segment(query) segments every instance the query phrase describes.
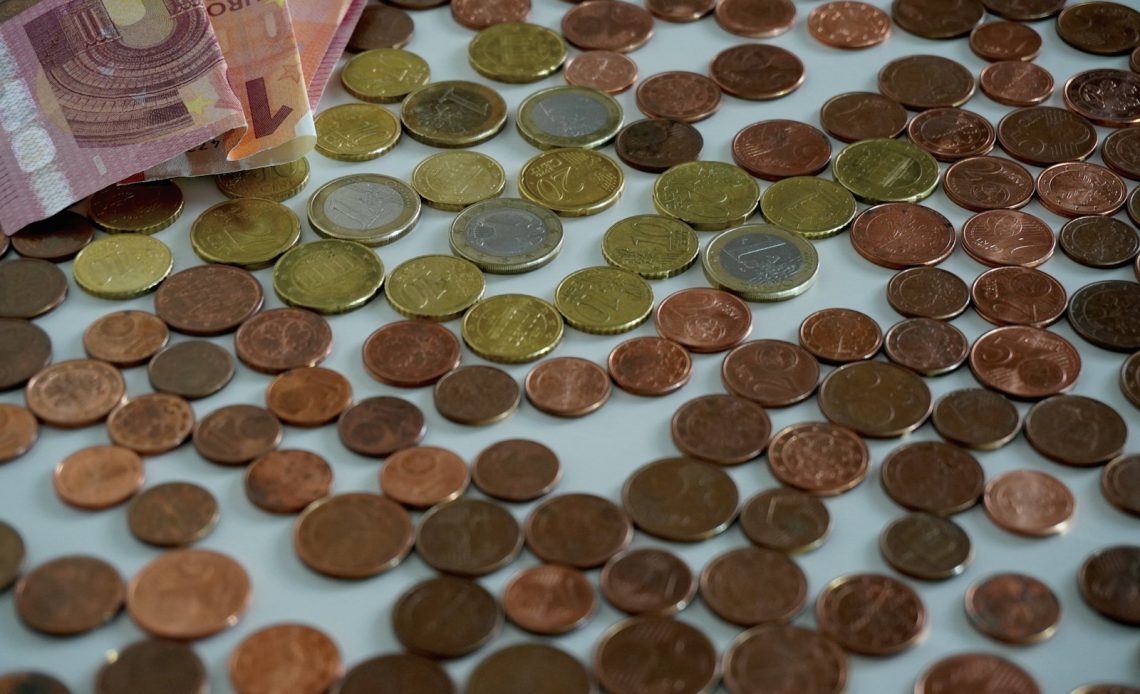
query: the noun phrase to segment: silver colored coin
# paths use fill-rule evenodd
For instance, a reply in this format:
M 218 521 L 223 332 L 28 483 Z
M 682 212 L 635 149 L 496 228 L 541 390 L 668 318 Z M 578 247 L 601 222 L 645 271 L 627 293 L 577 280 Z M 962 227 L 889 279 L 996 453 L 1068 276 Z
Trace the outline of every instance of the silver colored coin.
M 742 226 L 722 233 L 712 239 L 706 247 L 702 258 L 705 274 L 713 286 L 733 292 L 749 301 L 776 301 L 791 298 L 805 291 L 814 281 L 819 268 L 818 255 L 813 246 L 799 235 L 769 224 L 755 224 Z
M 562 250 L 563 228 L 558 216 L 542 206 L 518 198 L 498 198 L 472 205 L 456 216 L 451 226 L 449 240 L 452 251 L 457 255 L 470 261 L 486 272 L 500 274 L 516 274 L 536 269 L 550 262 Z
M 358 174 L 335 179 L 318 188 L 310 199 L 308 209 L 308 219 L 314 230 L 323 237 L 357 242 L 370 246 L 384 245 L 399 239 L 414 227 L 420 217 L 421 203 L 419 196 L 409 185 L 393 177 L 377 174 Z
M 536 147 L 547 149 L 570 147 L 591 148 L 600 147 L 613 139 L 621 128 L 623 117 L 621 106 L 611 96 L 590 87 L 557 86 L 536 92 L 525 99 L 519 106 L 516 125 L 523 138 Z

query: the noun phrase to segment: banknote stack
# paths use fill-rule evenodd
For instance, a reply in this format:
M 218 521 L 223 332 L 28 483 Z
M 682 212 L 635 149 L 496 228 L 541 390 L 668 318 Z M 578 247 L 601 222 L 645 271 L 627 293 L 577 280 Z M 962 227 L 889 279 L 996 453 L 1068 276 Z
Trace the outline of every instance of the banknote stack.
M 0 230 L 10 234 L 114 183 L 214 174 L 273 165 L 298 159 L 315 145 L 313 114 L 328 78 L 361 13 L 365 0 L 6 0 L 0 3 Z

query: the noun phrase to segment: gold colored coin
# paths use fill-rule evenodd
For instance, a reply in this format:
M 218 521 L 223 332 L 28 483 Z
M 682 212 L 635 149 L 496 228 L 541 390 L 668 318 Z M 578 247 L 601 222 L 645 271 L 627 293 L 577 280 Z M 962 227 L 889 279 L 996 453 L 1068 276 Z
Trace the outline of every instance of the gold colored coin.
M 379 246 L 393 242 L 408 233 L 417 223 L 421 212 L 420 198 L 410 186 L 396 178 L 379 174 L 357 174 L 334 179 L 318 188 L 310 199 L 308 207 L 308 219 L 315 232 L 323 237 L 357 242 L 369 246 Z
M 858 199 L 869 204 L 893 202 L 917 202 L 931 195 L 937 186 L 939 178 L 939 170 L 937 162 L 932 155 L 910 142 L 892 139 L 869 139 L 853 143 L 845 147 L 833 160 L 833 173 L 835 180 L 852 193 Z
M 518 184 L 520 194 L 525 198 L 544 206 L 563 216 L 585 216 L 599 213 L 616 203 L 624 188 L 624 175 L 619 165 L 611 158 L 594 150 L 576 149 L 555 149 L 537 155 L 524 164 L 520 173 Z
M 734 293 L 749 301 L 777 301 L 789 299 L 804 292 L 814 283 L 819 267 L 818 255 L 813 245 L 798 234 L 770 224 L 752 224 L 725 231 L 713 238 L 706 246 L 702 256 L 703 270 L 711 285 Z
M 769 222 L 800 234 L 809 239 L 818 239 L 833 236 L 847 228 L 856 215 L 857 205 L 853 196 L 845 187 L 826 179 L 806 176 L 787 178 L 774 183 L 764 192 L 761 201 L 761 209 L 764 216 Z
M 570 274 L 561 281 L 555 291 L 555 306 L 569 325 L 584 332 L 599 334 L 618 334 L 634 329 L 648 318 L 653 308 L 653 292 L 647 281 L 635 273 L 612 267 L 601 266 L 581 269 Z
M 476 355 L 488 360 L 503 363 L 522 363 L 536 360 L 551 352 L 563 337 L 563 320 L 557 309 L 546 301 L 525 294 L 506 294 L 486 298 L 477 303 L 465 314 L 461 326 L 461 332 L 465 343 Z
M 170 226 L 181 216 L 184 206 L 184 198 L 181 190 L 173 181 L 166 180 L 128 185 L 114 185 L 96 192 L 90 199 L 89 214 L 93 223 L 106 233 L 136 233 L 151 234 Z
M 459 211 L 469 205 L 500 196 L 505 186 L 506 175 L 502 166 L 494 159 L 478 152 L 454 151 L 434 154 L 425 159 L 417 165 L 412 174 L 412 186 L 428 206 L 448 211 Z
M 286 253 L 278 260 L 273 271 L 273 286 L 280 299 L 288 305 L 309 309 L 324 314 L 342 313 L 358 308 L 371 300 L 384 281 L 384 267 L 379 257 L 371 249 L 356 242 L 332 239 L 324 239 L 300 245 Z
M 553 73 L 561 67 L 567 56 L 567 48 L 565 42 L 560 34 L 545 27 L 527 23 L 506 23 L 492 25 L 479 31 L 469 44 L 468 51 L 469 63 L 476 72 L 490 79 L 508 83 L 527 83 L 536 81 Z
M 378 48 L 360 53 L 348 61 L 341 72 L 341 83 L 351 95 L 363 101 L 375 103 L 397 103 L 413 91 L 427 84 L 430 80 L 430 69 L 428 63 L 417 54 L 397 48 Z
M 649 214 L 631 217 L 618 222 L 608 229 L 602 240 L 602 254 L 608 264 L 629 271 L 648 279 L 663 279 L 680 274 L 693 265 L 699 254 L 699 241 L 697 236 L 687 224 L 670 217 Z
M 208 262 L 234 265 L 252 270 L 267 267 L 277 258 L 296 244 L 300 237 L 300 221 L 292 210 L 280 203 L 258 198 L 239 198 L 216 204 L 204 211 L 193 223 L 190 234 L 191 246 L 198 256 Z
M 750 174 L 735 165 L 712 161 L 691 161 L 671 167 L 654 182 L 652 197 L 655 207 L 661 214 L 681 220 L 697 230 L 721 230 L 743 224 L 755 210 L 760 197 L 760 186 Z
M 229 198 L 261 198 L 279 202 L 289 199 L 301 191 L 309 181 L 310 165 L 304 157 L 293 162 L 267 167 L 217 175 L 213 178 L 219 190 Z
M 449 244 L 455 254 L 472 262 L 485 272 L 500 274 L 516 274 L 530 271 L 548 264 L 561 250 L 563 238 L 563 227 L 558 217 L 548 209 L 527 200 L 512 198 L 499 198 L 472 205 L 455 217 L 450 228 Z
M 490 139 L 500 132 L 506 122 L 507 108 L 504 99 L 492 89 L 481 84 L 464 81 L 443 81 L 426 85 L 408 96 L 401 107 L 401 122 L 410 137 L 430 146 L 449 148 L 469 147 Z
M 469 261 L 452 256 L 430 255 L 411 259 L 397 266 L 388 277 L 384 286 L 384 290 L 390 304 L 398 313 L 407 317 L 444 321 L 457 318 L 481 298 L 485 288 L 485 280 L 479 268 Z
M 573 86 L 555 86 L 537 92 L 529 96 L 520 104 L 516 120 L 516 126 L 521 136 L 530 144 L 541 149 L 567 148 L 574 147 L 591 149 L 603 146 L 612 140 L 621 128 L 623 121 L 623 112 L 619 103 L 611 96 L 594 88 Z
M 354 103 L 335 106 L 325 110 L 316 117 L 315 122 L 317 135 L 316 150 L 326 157 L 343 161 L 364 161 L 377 158 L 391 150 L 397 143 L 401 134 L 400 122 L 393 114 L 383 107 L 372 104 L 359 104 Z
M 127 234 L 112 236 L 96 240 L 79 252 L 74 261 L 73 271 L 76 282 L 82 289 L 97 297 L 107 299 L 127 299 L 142 295 L 152 290 L 170 274 L 173 266 L 173 256 L 171 250 L 161 241 L 146 235 Z

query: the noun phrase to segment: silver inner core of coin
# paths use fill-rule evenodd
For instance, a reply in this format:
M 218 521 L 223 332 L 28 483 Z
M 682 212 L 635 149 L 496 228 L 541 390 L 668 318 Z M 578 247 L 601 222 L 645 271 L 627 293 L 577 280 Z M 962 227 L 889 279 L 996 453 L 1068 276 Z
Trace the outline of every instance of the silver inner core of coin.
M 371 181 L 359 181 L 344 186 L 331 193 L 324 202 L 324 211 L 333 223 L 343 228 L 364 231 L 386 226 L 392 223 L 406 211 L 406 205 L 403 195 L 396 189 L 387 185 Z
M 534 126 L 542 132 L 561 137 L 578 137 L 588 135 L 603 129 L 609 121 L 609 114 L 604 104 L 595 99 L 580 93 L 556 93 L 536 99 L 529 113 Z
M 779 237 L 762 233 L 755 233 L 736 237 L 726 242 L 720 252 L 720 263 L 725 270 L 734 277 L 752 284 L 762 284 L 779 283 L 793 276 L 803 269 L 804 259 L 800 250 L 787 241 Z
M 541 218 L 528 211 L 515 209 L 498 209 L 474 216 L 466 227 L 466 239 L 472 247 L 486 254 L 499 257 L 508 257 L 528 253 L 541 246 L 548 232 Z

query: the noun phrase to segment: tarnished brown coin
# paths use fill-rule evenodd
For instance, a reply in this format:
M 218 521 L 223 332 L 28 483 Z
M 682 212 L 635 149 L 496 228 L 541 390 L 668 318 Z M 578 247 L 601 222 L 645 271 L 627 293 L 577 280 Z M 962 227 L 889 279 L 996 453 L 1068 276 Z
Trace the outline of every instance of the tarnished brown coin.
M 1064 253 L 1073 260 L 1088 267 L 1099 268 L 1111 268 L 1128 264 L 1140 251 L 1140 236 L 1134 228 L 1122 220 L 1102 215 L 1091 215 L 1072 219 L 1063 226 L 1058 237 L 1059 244 Z
M 607 365 L 610 376 L 619 388 L 635 395 L 650 396 L 662 396 L 681 388 L 690 380 L 692 361 L 688 351 L 680 345 L 668 339 L 656 337 L 636 337 L 618 344 L 609 354 Z
M 230 405 L 218 408 L 201 419 L 193 433 L 193 442 L 196 449 L 203 458 L 215 463 L 227 465 L 244 465 L 276 448 L 282 437 L 282 427 L 277 418 L 266 409 L 250 405 Z
M 1101 478 L 1101 489 L 1104 496 L 1112 505 L 1124 512 L 1140 516 L 1140 455 L 1133 454 L 1118 458 L 1109 463 L 1103 470 Z
M 793 27 L 796 11 L 794 4 L 789 0 L 720 0 L 715 9 L 715 20 L 724 30 L 734 34 L 751 38 L 769 38 L 785 33 Z
M 1046 166 L 1062 162 L 1083 160 L 1095 151 L 1098 140 L 1096 130 L 1084 117 L 1065 109 L 1046 106 L 1035 106 L 1016 110 L 1009 113 L 999 121 L 997 128 L 999 145 L 1011 156 L 1026 163 L 1039 166 Z
M 133 496 L 142 486 L 144 479 L 143 463 L 139 455 L 130 449 L 117 446 L 93 446 L 76 451 L 65 458 L 56 466 L 52 480 L 56 492 L 63 501 L 78 508 L 93 510 L 108 508 L 120 504 Z
M 684 454 L 707 461 L 728 465 L 743 463 L 760 455 L 767 444 L 771 429 L 770 418 L 761 406 L 749 400 L 732 395 L 710 394 L 693 399 L 681 405 L 674 414 L 671 424 L 671 433 L 673 441 Z
M 20 694 L 29 690 L 41 694 L 71 694 L 71 690 L 61 682 L 51 675 L 37 672 L 13 672 L 0 675 L 0 694 Z
M 922 379 L 909 370 L 892 364 L 876 361 L 865 361 L 845 365 L 834 370 L 821 383 L 818 396 L 820 410 L 829 421 L 869 437 L 886 438 L 901 436 L 922 425 L 932 410 L 932 399 L 930 390 Z
M 573 656 L 553 646 L 539 643 L 523 643 L 505 647 L 487 657 L 473 669 L 467 683 L 466 694 L 528 694 L 539 691 L 549 694 L 588 694 L 593 691 L 590 675 L 586 667 Z
M 52 344 L 49 335 L 40 327 L 27 320 L 0 318 L 0 391 L 23 386 L 30 378 L 46 367 L 52 361 Z
M 351 667 L 337 686 L 336 694 L 456 694 L 456 688 L 448 673 L 434 660 L 418 655 L 403 653 L 393 653 L 373 657 Z
M 1120 388 L 1125 397 L 1136 407 L 1140 408 L 1140 357 L 1138 352 L 1125 360 L 1121 368 L 1120 377 Z
M 154 312 L 173 330 L 186 334 L 200 336 L 218 335 L 232 331 L 260 310 L 265 295 L 258 279 L 250 272 L 241 268 L 215 264 L 205 264 L 183 270 L 167 278 L 154 293 Z
M 721 88 L 710 78 L 700 74 L 686 71 L 673 71 L 655 74 L 643 80 L 636 90 L 636 106 L 648 118 L 687 123 L 692 123 L 708 118 L 719 109 L 721 101 Z
M 750 541 L 759 546 L 788 553 L 806 552 L 818 547 L 825 541 L 830 529 L 830 515 L 822 502 L 815 496 L 783 487 L 778 487 L 763 491 L 750 498 L 741 509 L 739 522 L 743 532 Z
M 96 556 L 69 555 L 56 558 L 39 565 L 21 578 L 15 587 L 14 604 L 17 615 L 26 626 L 42 633 L 58 636 L 67 636 L 81 634 L 102 626 L 113 619 L 122 609 L 126 593 L 123 579 L 114 567 Z
M 25 226 L 9 239 L 14 250 L 23 257 L 40 259 L 52 262 L 60 262 L 74 258 L 76 254 L 90 243 L 94 236 L 95 228 L 87 218 L 69 210 L 63 210 L 48 218 Z
M 1008 531 L 1026 536 L 1039 537 L 1061 533 L 1067 528 L 1075 512 L 1076 501 L 1072 493 L 1064 483 L 1048 474 L 1032 470 L 1014 470 L 990 479 L 984 493 L 984 506 L 986 513 L 994 523 Z
M 204 340 L 190 340 L 169 345 L 154 355 L 147 367 L 149 381 L 154 390 L 191 399 L 203 398 L 216 393 L 229 383 L 235 372 L 235 366 L 229 352 L 224 348 Z
M 207 694 L 209 689 L 206 668 L 192 648 L 185 644 L 167 640 L 147 639 L 131 644 L 109 655 L 96 675 L 95 694 L 134 694 L 140 692 L 164 692 L 170 694 Z
M 1101 465 L 1122 454 L 1128 433 L 1126 421 L 1112 407 L 1096 399 L 1074 395 L 1057 395 L 1037 403 L 1030 410 L 1025 419 L 1025 435 L 1031 446 L 1045 457 L 1062 464 L 1085 467 Z
M 592 615 L 596 606 L 595 591 L 589 579 L 580 571 L 570 567 L 552 564 L 542 564 L 524 570 L 514 575 L 503 588 L 502 605 L 507 618 L 517 626 L 532 633 L 547 635 L 562 634 L 583 626 Z
M 273 513 L 297 513 L 312 503 L 331 494 L 334 473 L 327 461 L 318 454 L 306 450 L 284 449 L 272 451 L 258 458 L 247 468 L 244 479 L 245 496 L 258 508 Z
M 753 175 L 766 180 L 778 180 L 789 177 L 814 175 L 825 169 L 829 164 L 832 150 L 830 142 L 824 133 L 807 124 L 790 120 L 769 120 L 751 124 L 739 131 L 732 140 L 732 155 L 735 163 Z
M 28 410 L 22 407 L 5 403 L 0 403 L 0 463 L 11 461 L 23 455 L 30 450 L 38 439 L 39 431 L 39 425 L 34 415 Z
M 851 228 L 850 237 L 852 245 L 860 255 L 875 264 L 892 269 L 902 269 L 907 267 L 936 265 L 950 256 L 956 244 L 956 232 L 952 223 L 942 214 L 931 208 L 911 203 L 887 203 L 866 209 L 855 218 Z
M 869 453 L 866 445 L 856 433 L 844 427 L 822 422 L 810 422 L 791 425 L 776 433 L 768 447 L 768 466 L 774 477 L 781 483 L 816 495 L 827 496 L 839 494 L 855 487 L 866 477 L 869 465 Z
M 593 0 L 575 5 L 561 19 L 561 32 L 568 42 L 584 50 L 608 50 L 620 52 L 629 52 L 642 46 L 652 37 L 654 24 L 652 15 L 641 6 L 626 2 L 600 2 Z
M 1122 623 L 1132 625 L 1140 624 L 1140 594 L 1136 589 L 1136 578 L 1140 573 L 1140 547 L 1132 545 L 1118 545 L 1098 550 L 1087 558 L 1078 573 L 1078 585 L 1083 598 L 1091 607 L 1104 616 Z
M 129 400 L 112 411 L 107 420 L 107 431 L 112 443 L 129 449 L 141 455 L 154 456 L 173 450 L 185 442 L 193 430 L 195 420 L 194 413 L 187 401 L 179 396 L 161 393 L 149 393 Z
M 1041 694 L 1041 690 L 1032 676 L 1014 663 L 999 656 L 985 653 L 963 653 L 944 658 L 929 666 L 920 676 L 915 686 L 915 694 L 952 694 L 982 691 L 999 686 L 1001 691 L 1010 694 Z
M 923 376 L 935 376 L 949 373 L 963 364 L 968 356 L 969 342 L 964 333 L 949 323 L 927 318 L 909 318 L 893 325 L 887 332 L 884 339 L 884 351 L 890 360 Z
M 0 520 L 0 592 L 6 590 L 16 579 L 22 567 L 26 551 L 24 542 L 18 531 L 6 522 Z
M 616 135 L 615 150 L 619 158 L 628 165 L 638 170 L 653 173 L 660 173 L 675 165 L 697 160 L 703 147 L 703 138 L 698 130 L 687 123 L 659 118 L 649 118 L 628 124 Z
M 136 366 L 145 363 L 167 344 L 169 333 L 167 326 L 160 318 L 149 312 L 132 310 L 104 314 L 91 323 L 83 334 L 83 346 L 88 357 L 107 362 L 120 368 Z
M 1136 180 L 1140 180 L 1140 128 L 1130 127 L 1117 130 L 1106 137 L 1102 146 L 1101 152 L 1104 163 L 1111 169 L 1121 175 Z
M 704 353 L 724 351 L 733 347 L 748 337 L 752 327 L 752 317 L 751 310 L 746 303 L 734 295 L 719 289 L 697 287 L 680 290 L 669 295 L 659 303 L 654 315 L 655 326 L 660 335 L 681 345 L 693 352 Z
M 880 71 L 878 77 L 879 91 L 885 96 L 913 110 L 961 106 L 973 96 L 976 87 L 973 74 L 962 65 L 948 58 L 934 55 L 910 55 L 890 61 Z M 931 16 L 939 16 L 941 12 L 931 12 Z
M 681 23 L 695 21 L 713 11 L 715 4 L 715 0 L 647 0 L 646 5 L 647 9 L 658 18 L 671 22 Z
M 607 499 L 590 494 L 576 493 L 555 496 L 536 506 L 527 517 L 524 527 L 526 546 L 538 557 L 546 562 L 564 564 L 582 569 L 594 568 L 603 564 L 611 557 L 625 549 L 631 541 L 633 528 L 630 519 L 622 509 Z
M 820 630 L 849 652 L 873 656 L 887 656 L 899 653 L 914 645 L 924 636 L 927 626 L 927 611 L 919 595 L 912 589 L 900 581 L 881 574 L 866 573 L 842 576 L 830 582 L 820 594 L 817 600 L 815 614 Z
M 245 637 L 231 652 L 228 664 L 230 680 L 238 694 L 324 694 L 341 677 L 342 665 L 339 649 L 332 638 L 318 629 L 300 624 L 276 624 L 260 629 Z
M 1036 183 L 1038 199 L 1045 208 L 1057 215 L 1071 218 L 1092 214 L 1112 214 L 1121 208 L 1127 199 L 1128 188 L 1119 175 L 1107 168 L 1086 162 L 1065 162 L 1051 166 L 1040 173 Z
M 68 284 L 66 277 L 60 269 L 52 263 L 44 260 L 28 258 L 18 258 L 0 264 L 0 318 L 15 318 L 30 319 L 46 314 L 60 305 L 67 296 Z
M 1035 185 L 1033 177 L 1023 166 L 1005 158 L 993 156 L 979 156 L 965 159 L 954 164 L 946 172 L 943 182 L 944 191 L 949 199 L 958 206 L 974 212 L 984 212 L 988 210 L 1018 209 L 1028 204 L 1034 195 Z
M 379 478 L 381 491 L 387 497 L 412 508 L 427 508 L 456 499 L 463 494 L 469 483 L 470 477 L 466 464 L 458 455 L 447 449 L 429 446 L 413 446 L 396 452 L 389 457 L 381 469 Z
M 414 21 L 406 12 L 398 8 L 382 4 L 370 4 L 365 7 L 353 32 L 346 46 L 347 51 L 356 53 L 379 48 L 402 48 L 412 39 L 414 32 Z
M 44 424 L 64 428 L 84 427 L 101 421 L 117 406 L 121 403 L 125 395 L 125 384 L 119 371 L 107 363 L 89 359 L 75 359 L 53 364 L 40 371 L 28 381 L 25 392 L 26 406 Z
M 813 9 L 808 16 L 808 30 L 815 39 L 831 47 L 846 49 L 861 49 L 880 44 L 889 37 L 891 30 L 891 20 L 889 14 L 869 3 L 846 0 L 825 3 Z
M 1130 71 L 1107 68 L 1096 68 L 1078 73 L 1067 81 L 1062 94 L 1067 107 L 1098 125 L 1116 128 L 1126 127 L 1140 123 L 1140 105 L 1133 96 L 1140 85 L 1140 75 Z M 1140 29 L 1139 20 L 1136 27 Z M 1140 13 L 1136 16 L 1140 20 Z
M 1046 18 L 1056 14 L 1065 6 L 1065 0 L 982 0 L 987 10 L 996 15 L 1012 21 L 1032 21 Z
M 602 569 L 600 580 L 601 592 L 615 608 L 634 615 L 642 614 L 666 616 L 681 611 L 691 602 L 697 591 L 697 580 L 684 560 L 672 553 L 661 549 L 643 548 L 626 551 L 611 558 Z
M 314 571 L 338 578 L 358 579 L 373 576 L 395 567 L 406 557 L 412 547 L 414 536 L 411 517 L 398 503 L 375 494 L 365 493 L 349 493 L 329 496 L 310 504 L 298 518 L 293 531 L 294 549 L 301 561 Z
M 813 313 L 806 317 L 800 325 L 798 334 L 800 344 L 818 359 L 828 364 L 840 364 L 872 358 L 882 346 L 883 336 L 878 324 L 869 316 L 858 311 L 842 308 L 827 308 Z
M 550 492 L 562 476 L 561 466 L 557 455 L 546 446 L 538 442 L 522 439 L 509 439 L 492 444 L 478 454 L 472 466 L 472 478 L 476 486 L 487 495 L 501 500 L 521 502 L 536 499 Z
M 711 691 L 717 680 L 718 672 L 717 654 L 714 644 L 696 627 L 667 617 L 640 616 L 627 619 L 614 625 L 603 634 L 595 652 L 594 663 L 595 674 L 603 689 L 610 694 L 637 694 L 641 692 L 667 691 L 698 694 Z
M 820 118 L 822 127 L 834 137 L 844 142 L 850 143 L 866 139 L 892 138 L 900 134 L 906 127 L 909 117 L 905 108 L 897 102 L 880 94 L 868 92 L 849 92 L 832 97 L 821 107 Z
M 456 21 L 469 29 L 478 30 L 497 24 L 520 22 L 525 22 L 530 14 L 531 4 L 530 0 L 453 0 L 450 4 L 451 14 Z
M 805 70 L 802 61 L 793 53 L 780 47 L 763 44 L 749 43 L 725 49 L 715 56 L 709 68 L 711 78 L 725 93 L 747 100 L 769 100 L 785 96 L 798 88 L 804 82 Z M 803 165 L 809 167 L 814 166 L 806 155 L 803 159 Z M 738 3 L 742 0 L 727 0 Z M 726 3 L 722 0 L 718 8 Z
M 598 410 L 608 399 L 612 389 L 610 378 L 606 372 L 594 362 L 576 357 L 557 357 L 538 363 L 526 376 L 524 386 L 528 401 L 537 409 L 551 415 L 562 417 L 580 417 Z
M 765 407 L 786 407 L 808 398 L 814 392 L 819 380 L 820 368 L 814 356 L 800 346 L 780 340 L 755 340 L 737 346 L 724 357 L 721 369 L 721 380 L 726 389 L 734 395 L 751 400 Z
M 1114 55 L 1126 53 L 1134 49 L 1140 42 L 1140 13 L 1133 8 L 1116 2 L 1085 2 L 1070 6 L 1057 17 L 1057 34 L 1068 44 L 1079 50 L 1097 55 Z
M 434 388 L 434 402 L 439 413 L 453 422 L 469 425 L 488 425 L 505 419 L 516 411 L 521 400 L 519 385 L 511 375 L 499 368 L 481 365 L 473 365 L 454 369 L 438 381 Z
M 941 161 L 954 161 L 984 155 L 992 150 L 996 141 L 996 131 L 986 118 L 971 111 L 955 108 L 933 108 L 922 112 L 911 119 L 907 129 L 909 139 Z
M 626 91 L 636 82 L 638 75 L 638 68 L 635 62 L 624 54 L 606 50 L 591 50 L 583 53 L 569 61 L 566 65 L 563 74 L 567 83 L 573 86 L 590 87 L 611 94 L 616 94 Z
M 413 653 L 436 658 L 457 658 L 477 650 L 490 641 L 501 628 L 503 617 L 498 603 L 490 593 L 473 581 L 450 576 L 440 576 L 421 581 L 405 592 L 394 605 L 392 615 L 393 629 L 397 638 L 404 647 Z
M 983 634 L 999 641 L 1016 644 L 1036 643 L 1050 638 L 1057 630 L 1062 615 L 1061 604 L 1053 591 L 1045 584 L 1033 577 L 1017 573 L 1002 573 L 988 576 L 970 586 L 965 595 L 965 611 L 972 625 Z
M 441 572 L 468 577 L 481 576 L 497 570 L 511 563 L 521 551 L 523 540 L 519 525 L 510 512 L 495 503 L 479 499 L 460 499 L 433 507 L 421 520 L 416 535 L 416 552 L 424 562 Z
M 378 329 L 366 339 L 362 351 L 364 366 L 372 377 L 386 384 L 401 387 L 419 387 L 432 384 L 459 365 L 460 357 L 459 340 L 450 330 L 436 322 L 423 320 L 408 320 L 388 324 Z
M 330 354 L 332 343 L 332 331 L 326 319 L 314 312 L 298 308 L 288 307 L 259 312 L 241 324 L 234 338 L 235 351 L 239 359 L 250 368 L 263 373 L 275 374 L 295 368 L 315 366 Z
M 884 459 L 880 468 L 881 483 L 888 496 L 906 509 L 946 516 L 962 512 L 976 505 L 983 495 L 985 483 L 984 470 L 973 456 L 959 448 L 945 443 L 924 441 L 906 444 L 895 449 Z
M 894 310 L 907 317 L 922 317 L 941 320 L 949 320 L 961 314 L 969 305 L 969 288 L 961 278 L 949 271 L 933 267 L 914 267 L 895 274 L 888 283 L 887 291 L 888 302 Z
M 1038 399 L 1065 392 L 1073 386 L 1081 371 L 1081 359 L 1076 349 L 1065 338 L 1046 330 L 1025 326 L 1007 326 L 994 329 L 980 336 L 972 345 L 969 360 L 971 369 L 981 384 L 1017 399 Z
M 188 545 L 201 539 L 210 533 L 220 518 L 219 505 L 213 494 L 203 487 L 189 482 L 168 482 L 148 488 L 136 497 L 127 508 L 127 522 L 132 535 L 142 542 L 161 547 L 176 547 Z
M 887 525 L 880 535 L 880 550 L 885 560 L 900 573 L 923 580 L 944 580 L 962 573 L 972 558 L 972 545 L 969 537 L 963 529 L 948 519 L 935 515 L 918 512 L 906 515 Z
M 978 56 L 989 61 L 1031 61 L 1040 53 L 1042 42 L 1041 36 L 1032 27 L 1013 21 L 997 21 L 977 25 L 970 33 L 969 44 L 972 51 Z
M 971 299 L 974 307 L 980 317 L 995 325 L 1026 325 L 1043 328 L 1057 321 L 1065 313 L 1068 297 L 1062 284 L 1049 274 L 1030 268 L 1012 266 L 994 268 L 983 273 L 976 278 L 971 288 Z
M 746 627 L 768 622 L 788 622 L 804 606 L 807 593 L 807 578 L 797 564 L 783 553 L 758 547 L 746 547 L 728 551 L 712 559 L 700 574 L 700 590 L 702 599 L 715 614 L 728 622 Z
M 690 458 L 667 458 L 650 463 L 634 471 L 627 479 L 622 490 L 623 506 L 636 526 L 645 533 L 668 540 L 690 542 L 703 540 L 725 531 L 736 516 L 739 493 L 731 477 L 718 467 Z
M 736 637 L 723 657 L 724 683 L 731 694 L 761 694 L 780 691 L 793 692 L 800 694 L 839 694 L 845 690 L 847 679 L 847 657 L 843 650 L 830 639 L 812 630 L 796 625 L 762 624 L 752 628 Z
M 993 63 L 982 70 L 979 79 L 980 86 L 984 94 L 997 103 L 1015 107 L 1028 107 L 1042 103 L 1053 94 L 1055 83 L 1054 78 L 1047 70 L 1036 64 L 1014 60 Z
M 894 0 L 891 9 L 892 19 L 904 30 L 927 39 L 947 39 L 969 34 L 983 19 L 985 12 L 983 5 L 977 0 L 953 0 L 949 3 L 942 0 Z
M 1108 280 L 1089 284 L 1074 292 L 1069 303 L 1067 315 L 1069 323 L 1080 336 L 1089 342 L 1103 348 L 1126 353 L 1140 350 L 1140 283 L 1120 280 Z
M 1021 429 L 1020 415 L 1013 403 L 999 393 L 983 388 L 967 388 L 949 392 L 936 401 L 932 414 L 932 423 L 937 432 L 947 441 L 976 450 L 994 450 L 1008 444 Z
M 337 371 L 320 367 L 300 367 L 281 373 L 266 388 L 266 405 L 270 412 L 284 423 L 302 427 L 316 427 L 333 421 L 349 407 L 352 401 L 352 388 L 347 379 Z
M 344 412 L 337 423 L 338 434 L 343 444 L 352 451 L 365 456 L 383 458 L 400 449 L 416 445 L 422 440 L 426 432 L 426 422 L 422 411 L 414 404 L 401 398 L 386 396 L 375 396 L 359 401 Z
M 1054 234 L 1049 225 L 1038 217 L 1018 210 L 997 209 L 980 213 L 968 219 L 962 228 L 962 247 L 966 254 L 978 262 L 991 267 L 1006 266 L 1037 267 L 1052 257 L 1056 242 Z

